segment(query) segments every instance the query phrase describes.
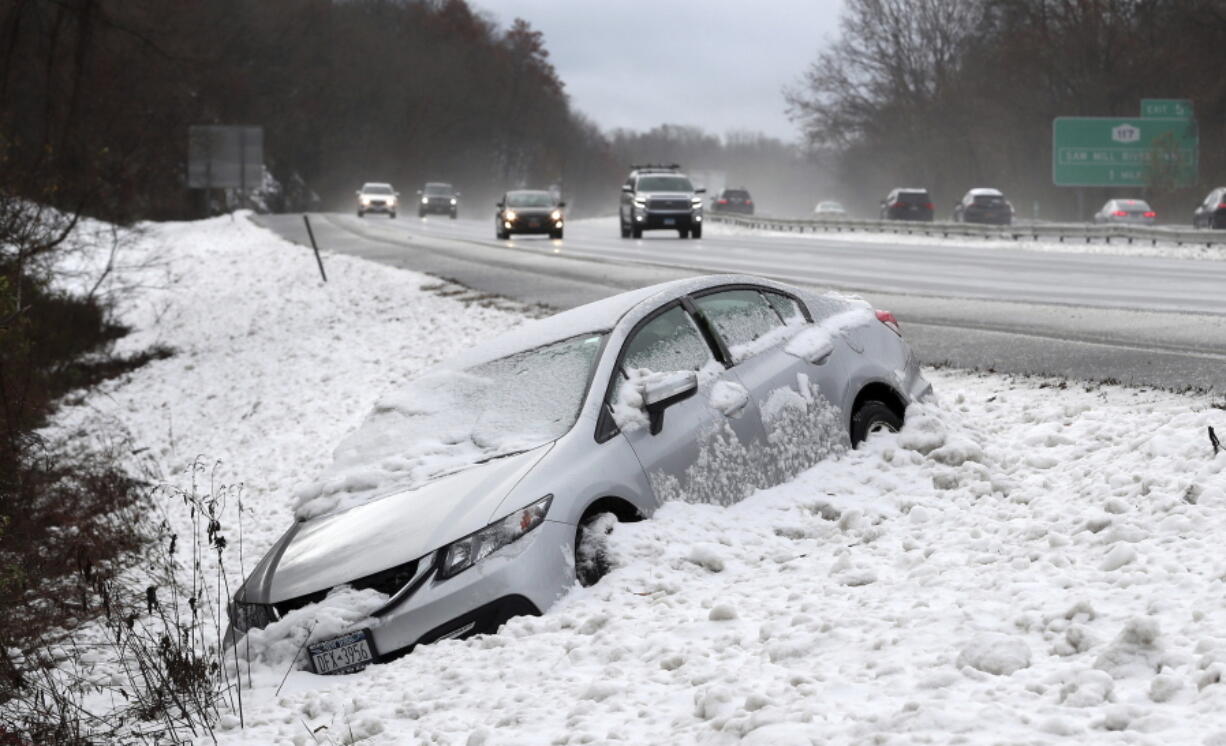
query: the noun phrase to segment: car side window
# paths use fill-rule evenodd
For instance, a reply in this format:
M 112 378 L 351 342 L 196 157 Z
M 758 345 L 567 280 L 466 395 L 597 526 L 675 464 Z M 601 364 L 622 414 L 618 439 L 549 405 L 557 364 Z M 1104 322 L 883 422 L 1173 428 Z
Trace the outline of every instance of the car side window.
M 806 323 L 804 314 L 798 302 L 791 297 L 778 293 L 767 291 L 761 293 L 787 326 L 794 326 Z
M 783 327 L 784 323 L 772 307 L 756 289 L 738 289 L 707 294 L 694 299 L 695 305 L 724 341 L 735 364 L 761 351 L 757 343 L 772 331 Z
M 698 370 L 713 360 L 711 350 L 687 312 L 679 305 L 659 315 L 637 330 L 625 346 L 622 365 L 623 371 L 635 369 L 647 369 L 654 372 L 689 370 Z

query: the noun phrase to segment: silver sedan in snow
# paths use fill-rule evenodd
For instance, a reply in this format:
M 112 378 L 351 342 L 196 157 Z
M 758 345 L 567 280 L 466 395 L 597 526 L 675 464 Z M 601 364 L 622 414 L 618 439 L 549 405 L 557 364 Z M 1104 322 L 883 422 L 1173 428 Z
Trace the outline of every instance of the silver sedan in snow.
M 310 668 L 318 673 L 347 673 L 429 642 L 494 631 L 511 616 L 541 613 L 577 583 L 594 584 L 609 567 L 602 541 L 618 522 L 647 518 L 666 500 L 727 504 L 790 478 L 824 458 L 837 455 L 877 431 L 901 428 L 907 406 L 931 391 L 892 314 L 845 295 L 813 292 L 752 276 L 708 276 L 641 288 L 527 324 L 383 397 L 363 424 L 338 447 L 332 466 L 297 493 L 296 521 L 247 578 L 231 603 L 231 643 L 250 630 L 318 612 L 329 603 L 362 604 L 361 620 L 307 644 Z

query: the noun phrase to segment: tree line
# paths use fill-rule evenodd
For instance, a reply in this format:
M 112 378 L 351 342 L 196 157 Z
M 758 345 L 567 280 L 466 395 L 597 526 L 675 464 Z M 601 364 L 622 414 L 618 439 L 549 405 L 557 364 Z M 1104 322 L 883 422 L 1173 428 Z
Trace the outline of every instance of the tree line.
M 1111 196 L 1148 196 L 1164 218 L 1187 222 L 1193 207 L 1208 190 L 1226 181 L 1226 52 L 1226 3 L 1215 0 L 845 0 L 840 35 L 826 47 L 787 96 L 792 117 L 802 128 L 810 148 L 834 154 L 836 173 L 849 200 L 870 211 L 892 186 L 927 186 L 932 192 L 940 215 L 972 186 L 994 186 L 1005 190 L 1022 216 L 1029 217 L 1037 202 L 1041 218 L 1077 218 L 1077 189 L 1053 187 L 1051 170 L 1052 118 L 1059 116 L 1138 116 L 1141 98 L 1180 98 L 1193 100 L 1200 136 L 1199 183 L 1187 188 L 1156 182 L 1145 188 L 1086 189 L 1085 207 L 1090 212 Z
M 451 181 L 458 187 L 561 185 L 584 203 L 617 182 L 620 167 L 611 161 L 603 134 L 570 107 L 563 85 L 549 61 L 542 35 L 521 19 L 504 29 L 460 0 L 262 0 L 213 0 L 201 3 L 167 3 L 160 0 L 3 0 L 0 4 L 0 143 L 6 167 L 0 187 L 69 209 L 86 204 L 91 214 L 114 220 L 191 217 L 196 207 L 185 185 L 189 125 L 244 124 L 264 126 L 265 164 L 281 187 L 272 196 L 274 209 L 350 208 L 354 189 L 366 180 L 390 181 L 406 191 L 428 180 Z

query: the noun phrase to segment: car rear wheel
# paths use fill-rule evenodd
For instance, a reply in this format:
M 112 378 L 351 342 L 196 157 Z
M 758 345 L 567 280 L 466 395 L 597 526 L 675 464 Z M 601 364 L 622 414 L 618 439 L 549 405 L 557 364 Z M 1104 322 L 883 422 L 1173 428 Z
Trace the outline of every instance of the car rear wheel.
M 578 582 L 585 587 L 593 585 L 606 575 L 612 568 L 608 550 L 608 538 L 618 522 L 616 515 L 610 512 L 602 512 L 587 516 L 581 520 L 576 532 L 575 545 L 575 571 Z
M 902 418 L 891 408 L 883 402 L 876 400 L 868 400 L 863 402 L 853 415 L 851 421 L 850 434 L 852 446 L 856 447 L 874 433 L 883 432 L 898 432 L 903 425 Z

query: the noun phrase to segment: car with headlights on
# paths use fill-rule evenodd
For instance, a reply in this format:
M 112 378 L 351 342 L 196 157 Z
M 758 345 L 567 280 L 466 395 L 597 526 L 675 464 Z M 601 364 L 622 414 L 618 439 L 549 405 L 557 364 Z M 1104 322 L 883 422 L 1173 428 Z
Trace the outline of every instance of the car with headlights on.
M 505 193 L 496 204 L 495 223 L 496 237 L 503 240 L 507 239 L 513 234 L 548 234 L 551 239 L 562 239 L 564 234 L 564 216 L 562 211 L 566 203 L 558 199 L 553 192 L 542 190 L 513 190 Z
M 452 219 L 456 219 L 458 215 L 458 201 L 461 194 L 454 190 L 451 184 L 442 182 L 429 182 L 424 185 L 423 189 L 417 192 L 420 198 L 419 211 L 419 217 L 424 217 L 429 214 L 447 214 Z
M 619 522 L 649 518 L 663 503 L 674 500 L 729 505 L 762 488 L 785 481 L 824 458 L 837 457 L 875 433 L 901 429 L 908 406 L 931 392 L 894 316 L 849 296 L 808 290 L 753 276 L 725 275 L 683 279 L 627 292 L 517 327 L 383 396 L 363 423 L 337 447 L 330 467 L 296 491 L 295 521 L 258 563 L 232 598 L 227 644 L 266 627 L 310 629 L 303 660 L 318 674 L 349 672 L 435 641 L 492 632 L 512 616 L 542 613 L 577 584 L 594 584 L 611 567 L 606 538 Z M 359 604 L 345 617 L 333 605 Z M 327 635 L 316 632 L 323 617 L 331 621 Z
M 621 238 L 641 238 L 644 231 L 660 229 L 676 230 L 681 238 L 702 238 L 703 199 L 700 195 L 705 194 L 705 188 L 695 188 L 689 177 L 680 171 L 680 165 L 648 165 L 635 165 L 623 185 L 619 211 Z
M 356 192 L 357 202 L 357 216 L 361 218 L 371 212 L 388 214 L 390 218 L 396 218 L 399 193 L 395 191 L 391 185 L 386 183 L 366 183 Z
M 1011 225 L 1015 209 L 1000 190 L 992 188 L 974 188 L 969 190 L 959 202 L 955 204 L 952 218 L 956 222 L 1004 225 Z
M 1157 214 L 1146 201 L 1138 199 L 1111 199 L 1093 216 L 1092 222 L 1096 224 L 1112 224 L 1152 226 L 1156 223 Z

